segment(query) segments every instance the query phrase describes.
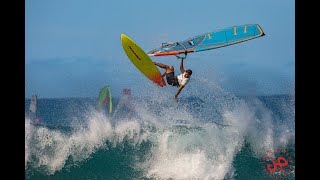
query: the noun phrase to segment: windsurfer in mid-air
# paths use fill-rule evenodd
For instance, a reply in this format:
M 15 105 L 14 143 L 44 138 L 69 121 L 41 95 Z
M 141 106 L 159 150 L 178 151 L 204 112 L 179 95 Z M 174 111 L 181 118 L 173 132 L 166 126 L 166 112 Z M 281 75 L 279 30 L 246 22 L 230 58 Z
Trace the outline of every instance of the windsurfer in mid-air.
M 174 70 L 174 66 L 170 66 L 163 64 L 155 62 L 153 63 L 156 65 L 160 67 L 161 68 L 166 69 L 165 74 L 164 72 L 163 76 L 166 76 L 167 83 L 170 85 L 179 87 L 178 88 L 178 90 L 176 94 L 175 93 L 175 98 L 177 98 L 181 91 L 190 80 L 190 78 L 192 74 L 192 70 L 190 69 L 185 70 L 183 66 L 183 62 L 184 58 L 181 58 L 180 71 L 183 73 L 175 77 Z

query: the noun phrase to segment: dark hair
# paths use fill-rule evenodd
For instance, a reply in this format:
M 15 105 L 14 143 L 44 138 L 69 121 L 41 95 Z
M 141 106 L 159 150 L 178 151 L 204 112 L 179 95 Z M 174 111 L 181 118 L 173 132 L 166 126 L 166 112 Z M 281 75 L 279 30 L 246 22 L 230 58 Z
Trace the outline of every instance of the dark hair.
M 192 71 L 193 70 L 189 69 L 185 71 L 190 75 L 192 75 Z

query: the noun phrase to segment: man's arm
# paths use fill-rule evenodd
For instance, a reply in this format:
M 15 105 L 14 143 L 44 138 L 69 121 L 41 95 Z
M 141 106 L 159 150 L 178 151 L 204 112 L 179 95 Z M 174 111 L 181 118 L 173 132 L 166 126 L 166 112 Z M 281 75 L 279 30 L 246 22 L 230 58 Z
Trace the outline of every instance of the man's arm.
M 178 89 L 177 94 L 176 92 L 175 98 L 177 98 L 180 93 L 185 86 L 183 85 L 181 85 Z
M 183 63 L 183 59 L 181 59 L 180 70 L 183 74 L 185 70 L 184 71 Z

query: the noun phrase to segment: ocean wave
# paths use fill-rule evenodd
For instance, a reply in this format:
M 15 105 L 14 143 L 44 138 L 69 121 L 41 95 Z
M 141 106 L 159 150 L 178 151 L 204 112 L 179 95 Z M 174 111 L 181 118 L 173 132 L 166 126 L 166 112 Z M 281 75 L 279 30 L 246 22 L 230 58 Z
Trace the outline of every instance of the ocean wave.
M 168 96 L 159 97 L 160 90 L 156 89 L 147 92 L 143 92 L 148 98 L 140 96 L 132 99 L 131 107 L 124 110 L 118 107 L 115 116 L 109 116 L 92 108 L 88 107 L 84 117 L 81 122 L 77 121 L 70 123 L 72 127 L 69 131 L 64 131 L 59 128 L 51 128 L 47 126 L 40 126 L 33 123 L 31 119 L 26 116 L 25 121 L 25 165 L 26 173 L 31 179 L 36 173 L 40 176 L 57 175 L 59 171 L 70 175 L 77 168 L 82 168 L 88 163 L 99 160 L 95 158 L 98 154 L 115 153 L 119 159 L 113 163 L 130 162 L 128 166 L 133 169 L 138 178 L 161 179 L 216 179 L 233 178 L 238 175 L 234 160 L 244 148 L 245 143 L 249 143 L 252 151 L 251 157 L 261 159 L 267 150 L 288 146 L 294 138 L 294 103 L 288 105 L 287 101 L 281 102 L 278 109 L 283 115 L 277 115 L 258 98 L 244 99 L 233 95 L 225 91 L 217 85 L 209 82 L 200 82 L 202 89 L 193 91 L 192 98 L 182 99 L 177 103 L 169 96 L 170 92 L 165 92 Z M 113 177 L 112 172 L 107 171 L 112 167 L 102 166 L 96 168 L 102 168 L 106 174 L 100 174 L 105 177 Z M 105 163 L 113 162 L 112 156 L 108 156 Z M 125 149 L 126 144 L 131 147 L 131 151 Z M 229 126 L 219 126 L 215 122 L 224 124 Z M 187 122 L 178 126 L 177 122 Z M 120 105 L 126 105 L 126 101 Z M 187 96 L 191 92 L 186 92 Z

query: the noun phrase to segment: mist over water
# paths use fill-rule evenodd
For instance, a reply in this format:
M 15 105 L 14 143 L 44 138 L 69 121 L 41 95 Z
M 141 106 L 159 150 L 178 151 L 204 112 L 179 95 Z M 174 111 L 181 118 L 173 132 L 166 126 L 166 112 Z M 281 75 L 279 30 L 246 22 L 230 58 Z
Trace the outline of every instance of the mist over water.
M 112 179 L 122 178 L 169 179 L 238 179 L 240 173 L 235 164 L 235 159 L 245 149 L 247 143 L 252 153 L 247 155 L 258 161 L 268 150 L 278 148 L 287 148 L 294 145 L 295 131 L 295 125 L 294 96 L 277 97 L 273 96 L 262 99 L 257 97 L 238 97 L 224 90 L 216 84 L 204 79 L 195 77 L 192 85 L 185 89 L 178 102 L 173 99 L 174 95 L 169 88 L 161 89 L 150 84 L 129 98 L 123 95 L 115 105 L 111 117 L 104 112 L 98 112 L 94 107 L 95 103 L 87 103 L 79 109 L 77 105 L 70 101 L 68 106 L 63 107 L 69 111 L 66 116 L 60 115 L 59 108 L 43 108 L 43 114 L 50 114 L 44 117 L 56 117 L 56 127 L 36 125 L 26 115 L 25 122 L 25 163 L 26 177 L 31 179 L 37 177 L 83 177 L 84 173 L 87 178 L 99 179 L 106 176 Z M 261 176 L 265 176 L 262 167 L 257 167 L 252 171 L 261 171 Z M 179 125 L 181 121 L 185 123 L 183 126 Z

